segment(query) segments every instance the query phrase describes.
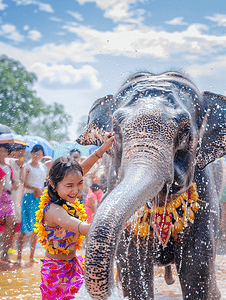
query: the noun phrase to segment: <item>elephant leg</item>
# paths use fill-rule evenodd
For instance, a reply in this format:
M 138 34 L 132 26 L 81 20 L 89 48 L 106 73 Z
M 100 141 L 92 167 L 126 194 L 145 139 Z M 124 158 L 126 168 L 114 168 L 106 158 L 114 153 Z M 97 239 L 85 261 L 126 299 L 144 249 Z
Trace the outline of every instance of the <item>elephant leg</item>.
M 167 266 L 165 268 L 165 273 L 164 277 L 167 284 L 167 285 L 171 285 L 175 282 L 173 278 L 172 273 L 171 265 Z
M 153 280 L 153 263 L 152 250 L 150 244 L 150 240 L 145 238 L 141 238 L 136 236 L 127 228 L 122 234 L 120 241 L 118 245 L 117 254 L 117 260 L 116 258 L 118 276 L 123 290 L 124 297 L 127 297 L 131 300 L 149 300 L 154 299 Z
M 183 297 L 184 300 L 217 300 L 221 299 L 221 294 L 218 288 L 216 283 L 215 266 L 215 261 L 214 248 L 209 239 L 200 239 L 201 235 L 195 235 L 198 237 L 194 239 L 194 233 L 193 236 L 193 240 L 191 243 L 191 235 L 190 237 L 190 242 L 185 242 L 183 239 L 179 240 L 178 246 L 176 249 L 175 261 L 181 285 Z M 189 239 L 185 239 L 188 241 Z

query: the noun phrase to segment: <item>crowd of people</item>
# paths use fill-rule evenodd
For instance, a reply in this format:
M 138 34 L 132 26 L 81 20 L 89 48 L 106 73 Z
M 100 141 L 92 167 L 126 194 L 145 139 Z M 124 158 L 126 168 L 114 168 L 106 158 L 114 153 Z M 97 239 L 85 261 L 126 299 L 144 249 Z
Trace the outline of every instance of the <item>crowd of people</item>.
M 100 179 L 103 170 L 100 157 L 114 144 L 114 133 L 107 135 L 104 144 L 95 151 L 90 151 L 89 158 L 82 158 L 79 149 L 72 149 L 68 156 L 62 156 L 55 160 L 45 154 L 43 147 L 39 144 L 32 147 L 30 160 L 26 162 L 26 146 L 17 144 L 0 143 L 0 216 L 1 250 L 0 262 L 11 264 L 16 263 L 19 267 L 22 263 L 22 251 L 29 237 L 30 247 L 30 254 L 29 263 L 33 264 L 37 262 L 34 256 L 38 239 L 46 251 L 42 262 L 41 273 L 42 282 L 40 286 L 43 299 L 55 299 L 55 295 L 60 293 L 69 299 L 78 291 L 83 282 L 83 258 L 76 256 L 76 251 L 85 245 L 83 239 L 87 235 L 94 215 L 104 195 L 100 185 Z M 13 248 L 17 248 L 17 262 L 10 261 L 10 253 Z M 52 279 L 53 272 L 56 277 L 53 284 Z
M 0 193 L 0 227 L 2 243 L 1 261 L 3 262 L 12 263 L 9 256 L 10 250 L 17 246 L 18 248 L 18 252 L 17 265 L 21 264 L 21 255 L 26 239 L 27 233 L 29 233 L 29 238 L 31 246 L 30 263 L 35 262 L 34 255 L 35 249 L 37 242 L 37 237 L 33 230 L 36 219 L 35 213 L 38 209 L 40 197 L 42 193 L 53 159 L 45 155 L 44 148 L 40 145 L 34 145 L 31 151 L 31 159 L 25 163 L 25 150 L 26 146 L 19 144 L 12 144 L 0 144 L 0 159 L 1 177 L 0 184 L 1 188 Z

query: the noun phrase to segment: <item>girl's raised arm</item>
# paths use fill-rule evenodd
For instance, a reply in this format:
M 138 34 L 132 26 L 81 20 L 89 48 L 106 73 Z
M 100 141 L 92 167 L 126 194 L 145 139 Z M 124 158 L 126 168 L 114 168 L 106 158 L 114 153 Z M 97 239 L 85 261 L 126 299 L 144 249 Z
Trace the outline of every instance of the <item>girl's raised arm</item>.
M 83 170 L 83 175 L 85 175 L 93 166 L 97 161 L 98 159 L 102 157 L 102 156 L 107 150 L 111 148 L 113 143 L 115 143 L 115 134 L 114 132 L 112 133 L 106 133 L 105 141 L 103 145 L 98 149 L 95 151 L 86 159 L 81 163 L 81 166 Z

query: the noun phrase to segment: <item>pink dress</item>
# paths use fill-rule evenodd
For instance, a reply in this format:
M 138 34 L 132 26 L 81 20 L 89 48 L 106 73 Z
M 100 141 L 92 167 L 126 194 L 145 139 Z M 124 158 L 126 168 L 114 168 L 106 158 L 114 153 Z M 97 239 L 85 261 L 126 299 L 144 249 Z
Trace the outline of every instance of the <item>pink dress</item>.
M 88 192 L 85 202 L 85 208 L 87 215 L 87 222 L 90 224 L 92 221 L 93 215 L 94 215 L 90 206 L 89 199 L 92 198 L 93 198 L 95 203 L 100 202 L 104 195 L 103 191 L 100 188 L 96 193 L 96 194 L 90 189 L 89 188 Z

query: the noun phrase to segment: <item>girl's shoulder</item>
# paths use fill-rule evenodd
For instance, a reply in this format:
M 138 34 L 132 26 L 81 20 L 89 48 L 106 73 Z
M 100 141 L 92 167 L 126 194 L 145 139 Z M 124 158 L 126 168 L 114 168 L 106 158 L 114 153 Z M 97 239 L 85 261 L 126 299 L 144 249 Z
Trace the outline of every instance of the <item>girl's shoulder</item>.
M 63 211 L 64 213 L 64 208 L 61 206 L 54 203 L 50 201 L 49 202 L 46 208 L 46 215 L 48 215 L 55 218 L 56 215 L 58 217 L 60 213 L 62 216 Z

